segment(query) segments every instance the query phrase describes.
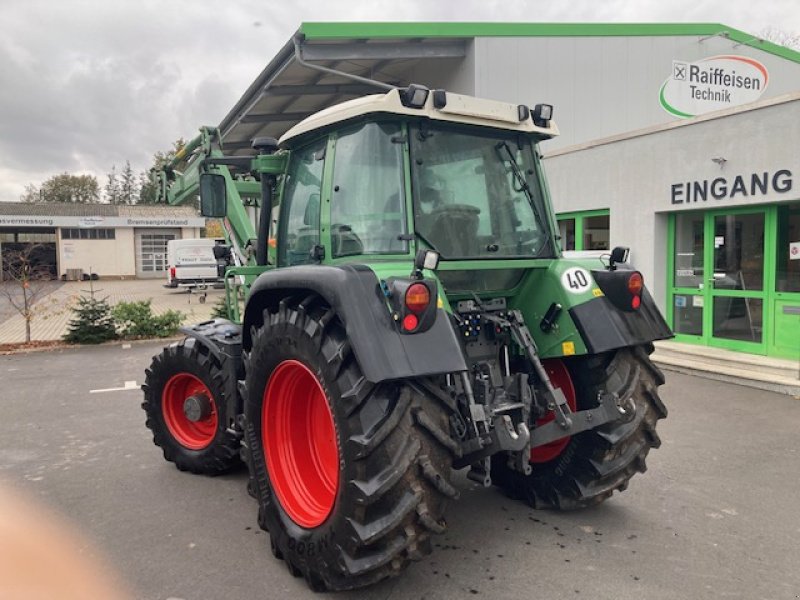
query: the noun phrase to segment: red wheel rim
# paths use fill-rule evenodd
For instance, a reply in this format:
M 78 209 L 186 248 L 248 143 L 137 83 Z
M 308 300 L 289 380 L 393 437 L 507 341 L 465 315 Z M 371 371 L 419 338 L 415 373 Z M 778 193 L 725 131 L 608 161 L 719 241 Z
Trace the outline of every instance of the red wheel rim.
M 167 382 L 162 393 L 162 411 L 167 428 L 174 438 L 183 446 L 192 450 L 200 450 L 210 445 L 213 441 L 216 435 L 218 423 L 217 411 L 213 396 L 207 386 L 197 376 L 183 372 L 172 376 Z M 211 410 L 208 416 L 198 421 L 190 421 L 184 411 L 184 404 L 187 398 L 194 395 L 204 395 L 209 398 Z
M 306 365 L 295 360 L 286 360 L 278 365 L 267 383 L 262 410 L 262 429 L 265 459 L 274 491 L 285 511 L 294 522 L 305 528 L 313 528 L 322 524 L 329 516 L 334 506 L 339 484 L 339 454 L 333 417 L 323 389 L 318 379 Z
M 549 359 L 541 361 L 554 387 L 561 388 L 566 398 L 568 405 L 573 412 L 577 410 L 575 390 L 568 369 L 561 359 Z M 565 437 L 532 449 L 530 463 L 543 463 L 551 461 L 560 455 L 569 443 L 571 436 Z M 552 411 L 535 422 L 537 427 L 547 424 L 555 419 L 555 415 Z

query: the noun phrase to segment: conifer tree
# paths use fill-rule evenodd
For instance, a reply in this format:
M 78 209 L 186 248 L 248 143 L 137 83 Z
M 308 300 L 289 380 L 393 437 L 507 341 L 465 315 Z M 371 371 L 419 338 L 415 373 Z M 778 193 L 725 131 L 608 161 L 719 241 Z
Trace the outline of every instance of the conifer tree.
M 106 299 L 97 299 L 93 297 L 82 297 L 78 299 L 79 306 L 72 309 L 76 316 L 68 323 L 68 331 L 63 338 L 66 342 L 84 344 L 96 344 L 115 339 L 117 335 L 114 321 L 112 315 L 111 308 Z
M 116 204 L 120 203 L 121 191 L 119 180 L 116 173 L 115 165 L 113 165 L 111 171 L 107 177 L 108 181 L 105 187 L 105 197 L 107 202 L 111 204 Z
M 120 203 L 131 205 L 136 203 L 138 194 L 138 188 L 136 178 L 129 161 L 126 161 L 125 167 L 122 171 L 120 177 L 120 192 L 121 198 Z

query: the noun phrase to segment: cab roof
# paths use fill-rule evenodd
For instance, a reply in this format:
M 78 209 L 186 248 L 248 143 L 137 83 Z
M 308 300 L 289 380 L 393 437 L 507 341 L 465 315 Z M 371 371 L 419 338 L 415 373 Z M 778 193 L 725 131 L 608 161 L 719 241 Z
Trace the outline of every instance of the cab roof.
M 546 126 L 535 126 L 531 114 L 532 108 L 453 93 L 439 91 L 438 102 L 434 100 L 434 92 L 428 91 L 424 105 L 416 108 L 403 101 L 404 89 L 393 89 L 384 94 L 375 94 L 337 104 L 311 115 L 287 131 L 279 140 L 281 146 L 291 146 L 293 141 L 310 133 L 322 130 L 369 115 L 383 114 L 407 117 L 420 117 L 443 122 L 456 123 L 500 129 L 529 134 L 538 134 L 545 140 L 559 135 L 557 127 L 551 119 Z

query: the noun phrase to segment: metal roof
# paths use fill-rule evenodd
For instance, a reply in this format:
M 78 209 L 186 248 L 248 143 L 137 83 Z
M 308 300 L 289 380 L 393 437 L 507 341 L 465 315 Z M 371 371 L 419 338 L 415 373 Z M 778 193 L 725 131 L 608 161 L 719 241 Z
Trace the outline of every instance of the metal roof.
M 720 36 L 800 63 L 800 53 L 723 25 L 712 23 L 660 24 L 517 23 L 303 23 L 298 31 L 281 49 L 254 81 L 219 125 L 226 154 L 252 154 L 251 143 L 255 137 L 268 136 L 277 138 L 308 116 L 329 106 L 365 95 L 377 93 L 394 86 L 406 86 L 420 67 L 446 70 L 455 66 L 465 59 L 470 44 L 475 37 L 539 36 L 544 37 L 584 36 L 595 37 L 620 36 Z
M 454 61 L 461 61 L 466 56 L 468 40 L 459 38 L 437 39 L 420 37 L 406 38 L 341 40 L 318 42 L 306 39 L 299 32 L 276 55 L 219 125 L 226 154 L 251 154 L 251 142 L 255 137 L 266 136 L 278 138 L 291 127 L 315 112 L 341 102 L 370 94 L 383 92 L 394 87 L 408 85 L 410 73 L 423 62 L 446 69 Z M 347 73 L 345 77 L 335 71 Z

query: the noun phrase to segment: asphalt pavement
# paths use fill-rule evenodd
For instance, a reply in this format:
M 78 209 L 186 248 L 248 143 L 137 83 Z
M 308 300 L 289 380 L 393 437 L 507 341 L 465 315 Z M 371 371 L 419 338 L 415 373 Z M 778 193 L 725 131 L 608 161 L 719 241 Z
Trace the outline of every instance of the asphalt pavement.
M 484 598 L 699 599 L 709 598 L 790 599 L 800 598 L 800 401 L 791 397 L 669 372 L 661 394 L 671 414 L 658 424 L 663 447 L 650 453 L 647 473 L 634 477 L 628 490 L 593 509 L 570 513 L 535 511 L 493 489 L 483 489 L 457 474 L 461 497 L 448 512 L 448 531 L 435 540 L 435 552 L 395 579 L 355 593 L 336 594 L 336 598 Z M 163 459 L 144 423 L 139 386 L 151 356 L 161 348 L 156 342 L 0 356 L 0 404 L 4 408 L 0 441 L 0 482 L 39 498 L 80 528 L 102 551 L 138 599 L 207 599 L 320 598 L 271 556 L 267 535 L 256 526 L 256 503 L 245 492 L 245 472 L 214 478 L 183 474 Z

